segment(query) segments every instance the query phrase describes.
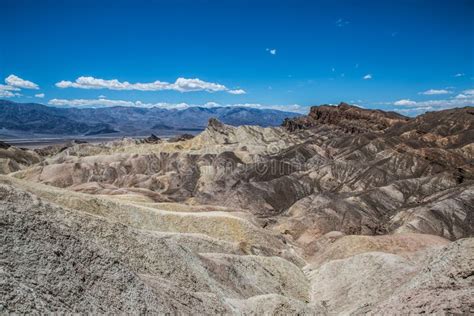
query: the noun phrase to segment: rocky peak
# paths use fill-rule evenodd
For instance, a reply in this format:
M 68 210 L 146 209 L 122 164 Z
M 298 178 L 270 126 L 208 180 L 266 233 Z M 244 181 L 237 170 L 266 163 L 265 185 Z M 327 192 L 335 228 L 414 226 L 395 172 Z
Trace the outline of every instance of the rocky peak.
M 352 106 L 344 102 L 341 102 L 338 106 L 338 108 L 342 111 L 347 110 L 353 108 L 358 108 L 354 106 Z
M 218 130 L 224 128 L 224 124 L 217 119 L 215 118 L 210 118 L 208 121 L 208 128 L 210 128 Z
M 215 118 L 210 118 L 208 122 L 207 130 L 213 132 L 218 132 L 216 133 L 227 135 L 229 132 L 230 127 L 224 124 L 217 119 Z
M 154 134 L 151 134 L 151 135 L 143 140 L 146 143 L 159 143 L 161 140 L 161 138 L 160 138 Z
M 393 112 L 387 112 L 379 110 L 370 110 L 351 105 L 341 102 L 338 106 L 328 105 L 313 106 L 307 116 L 300 117 L 293 119 L 286 119 L 283 124 L 288 130 L 293 131 L 299 129 L 305 129 L 322 125 L 333 125 L 338 127 L 349 133 L 358 133 L 372 131 L 381 131 L 400 123 L 404 124 L 410 119 Z
M 8 149 L 8 148 L 12 146 L 4 142 L 0 141 L 0 149 Z

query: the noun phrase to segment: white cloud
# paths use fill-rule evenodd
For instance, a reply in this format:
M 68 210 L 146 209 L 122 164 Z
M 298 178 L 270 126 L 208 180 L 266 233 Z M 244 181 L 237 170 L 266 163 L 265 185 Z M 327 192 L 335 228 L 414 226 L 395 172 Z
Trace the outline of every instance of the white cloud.
M 0 84 L 0 97 L 5 98 L 7 98 L 20 96 L 22 95 L 16 91 L 21 91 L 21 88 L 32 89 L 38 89 L 38 86 L 32 82 L 25 80 L 22 79 L 14 75 L 11 75 L 6 78 L 5 79 L 6 85 L 2 84 Z
M 363 77 L 364 80 L 368 80 L 372 79 L 372 74 L 368 74 Z
M 277 51 L 278 50 L 274 49 L 266 48 L 266 52 L 267 51 L 272 55 L 276 55 Z
M 182 103 L 167 103 L 163 102 L 155 103 L 146 103 L 139 101 L 111 100 L 109 99 L 51 99 L 48 103 L 48 105 L 70 107 L 111 107 L 115 106 L 134 107 L 151 108 L 153 107 L 169 109 L 183 109 L 191 107 L 203 107 L 207 108 L 220 107 L 242 107 L 262 109 L 270 109 L 293 112 L 307 113 L 308 107 L 301 106 L 297 104 L 287 105 L 266 105 L 255 103 L 233 104 L 222 104 L 214 102 L 208 102 L 201 105 Z
M 4 98 L 8 98 L 16 96 L 20 96 L 19 95 L 18 93 L 14 93 L 10 91 L 6 90 L 0 90 L 0 97 Z
M 172 90 L 181 92 L 202 91 L 212 92 L 225 91 L 231 93 L 236 90 L 230 90 L 225 86 L 217 83 L 207 82 L 197 78 L 191 79 L 183 78 L 179 78 L 173 83 L 158 81 L 147 83 L 130 83 L 126 81 L 122 82 L 116 79 L 108 80 L 98 78 L 81 76 L 73 82 L 69 81 L 61 81 L 55 84 L 57 87 L 62 88 L 98 89 L 123 90 L 153 91 Z
M 210 92 L 223 91 L 229 90 L 223 85 L 215 83 L 206 82 L 196 78 L 192 79 L 178 78 L 174 84 L 170 86 L 171 90 L 176 90 L 181 92 L 198 91 L 206 91 Z
M 474 106 L 474 97 L 467 97 L 465 98 L 454 98 L 442 100 L 415 101 L 407 100 L 401 100 L 393 103 L 394 105 L 405 106 L 428 107 L 433 108 L 451 108 L 455 107 Z
M 242 89 L 237 89 L 235 90 L 228 90 L 228 93 L 237 95 L 246 94 L 246 92 Z
M 17 96 L 21 96 L 21 94 L 13 91 L 20 91 L 21 89 L 12 86 L 0 84 L 0 97 L 4 98 L 8 98 Z
M 267 105 L 255 103 L 245 103 L 243 104 L 232 104 L 220 105 L 218 106 L 227 107 L 244 107 L 260 109 L 267 109 L 283 111 L 292 112 L 302 113 L 307 114 L 309 109 L 308 107 L 302 106 L 297 104 L 285 105 Z
M 45 94 L 43 93 L 38 93 L 40 94 L 35 94 L 35 97 L 38 98 L 44 98 L 45 96 Z
M 104 95 L 99 95 L 98 97 L 99 99 L 103 99 L 107 97 Z
M 19 89 L 19 88 L 7 85 L 0 84 L 0 91 L 19 91 L 22 89 Z
M 48 104 L 56 106 L 84 107 L 108 106 L 135 106 L 135 103 L 130 101 L 117 100 L 99 99 L 50 99 Z
M 427 111 L 433 110 L 433 108 L 431 107 L 417 107 L 413 108 L 404 108 L 394 109 L 393 111 L 403 114 L 410 115 L 417 115 L 423 113 Z
M 470 106 L 474 106 L 474 88 L 469 90 L 465 90 L 463 94 L 460 94 L 452 98 L 440 100 L 414 101 L 406 99 L 397 101 L 393 103 L 393 105 L 407 107 L 405 108 L 399 108 L 394 110 L 401 113 L 412 114 L 418 114 L 433 110 L 440 110 L 453 108 Z
M 349 24 L 350 22 L 341 18 L 340 18 L 335 22 L 336 26 L 341 27 L 342 27 Z
M 438 95 L 449 94 L 452 92 L 445 89 L 430 89 L 423 92 L 418 93 L 420 94 L 425 95 Z
M 12 87 L 28 89 L 39 89 L 38 85 L 30 81 L 22 79 L 15 75 L 12 74 L 5 78 L 5 82 L 8 83 L 6 84 Z
M 462 77 L 466 75 L 463 73 L 457 73 L 453 76 L 456 77 Z
M 399 100 L 395 102 L 394 101 L 394 105 L 399 106 L 412 106 L 416 105 L 416 102 L 414 101 L 412 101 L 408 99 L 401 99 L 403 100 Z
M 474 89 L 469 89 L 462 91 L 463 92 L 459 94 L 454 98 L 459 99 L 474 99 Z

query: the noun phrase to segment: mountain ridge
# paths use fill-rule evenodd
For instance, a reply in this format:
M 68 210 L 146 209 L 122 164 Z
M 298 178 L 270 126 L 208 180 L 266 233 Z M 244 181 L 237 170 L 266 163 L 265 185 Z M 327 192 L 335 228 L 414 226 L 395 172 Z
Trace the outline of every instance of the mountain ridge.
M 129 107 L 87 108 L 58 108 L 35 103 L 18 103 L 4 100 L 0 100 L 0 128 L 13 134 L 18 133 L 67 135 L 98 135 L 105 132 L 110 133 L 115 131 L 124 135 L 138 135 L 149 134 L 157 130 L 180 130 L 197 131 L 204 130 L 210 117 L 215 117 L 227 124 L 235 126 L 244 125 L 277 126 L 287 117 L 294 117 L 297 113 L 268 109 L 259 109 L 244 107 L 217 107 L 213 108 L 197 107 L 192 107 L 185 109 L 140 108 Z

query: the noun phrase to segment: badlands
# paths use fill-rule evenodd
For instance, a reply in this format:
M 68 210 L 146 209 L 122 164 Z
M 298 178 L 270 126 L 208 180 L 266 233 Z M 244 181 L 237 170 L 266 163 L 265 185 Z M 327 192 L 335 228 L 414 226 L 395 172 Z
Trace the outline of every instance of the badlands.
M 125 139 L 101 144 L 74 143 L 35 150 L 27 150 L 0 143 L 0 228 L 0 313 L 87 313 L 272 315 L 399 314 L 474 314 L 474 109 L 470 107 L 427 113 L 412 119 L 395 113 L 363 109 L 343 103 L 338 106 L 314 106 L 307 116 L 285 120 L 281 127 L 228 126 L 212 118 L 205 130 L 197 136 L 163 140 L 156 137 L 140 140 Z

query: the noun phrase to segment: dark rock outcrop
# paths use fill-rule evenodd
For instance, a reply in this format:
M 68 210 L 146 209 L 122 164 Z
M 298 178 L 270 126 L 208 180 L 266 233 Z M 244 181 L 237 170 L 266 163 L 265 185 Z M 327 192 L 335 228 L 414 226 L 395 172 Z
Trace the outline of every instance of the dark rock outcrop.
M 383 131 L 392 126 L 405 123 L 410 119 L 394 112 L 386 112 L 378 110 L 369 110 L 350 105 L 342 102 L 338 106 L 324 105 L 311 107 L 309 115 L 292 119 L 286 119 L 282 125 L 291 131 L 315 127 L 322 125 L 331 125 L 336 126 L 349 133 L 358 133 Z
M 0 141 L 0 149 L 8 149 L 8 148 L 12 146 L 4 142 Z
M 189 134 L 185 133 L 177 136 L 172 137 L 167 141 L 170 142 L 179 142 L 189 140 L 195 137 L 194 135 Z
M 146 143 L 155 144 L 156 144 L 160 142 L 161 142 L 161 138 L 160 138 L 154 134 L 151 134 L 150 136 L 142 140 Z
M 69 148 L 70 148 L 75 145 L 80 144 L 86 144 L 87 142 L 88 141 L 74 139 L 62 144 L 58 144 L 50 145 L 45 147 L 34 149 L 35 152 L 44 157 L 49 156 L 51 156 L 60 153 Z

